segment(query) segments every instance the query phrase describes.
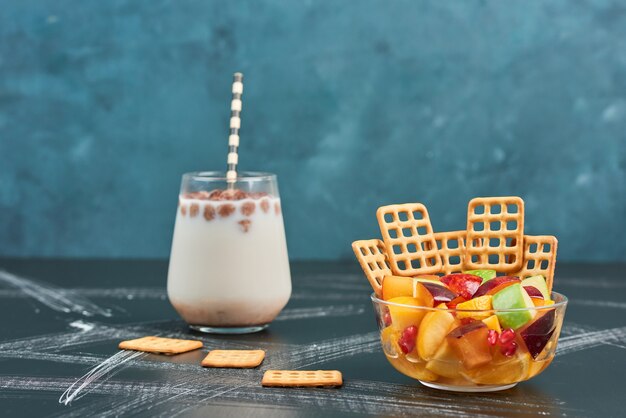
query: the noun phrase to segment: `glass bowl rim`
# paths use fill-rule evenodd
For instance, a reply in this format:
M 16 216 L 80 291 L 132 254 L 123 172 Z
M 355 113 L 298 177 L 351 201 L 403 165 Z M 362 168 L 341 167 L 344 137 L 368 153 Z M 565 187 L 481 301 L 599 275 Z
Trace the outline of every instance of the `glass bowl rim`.
M 402 304 L 388 301 L 378 298 L 374 292 L 371 293 L 370 297 L 373 303 L 389 306 L 392 306 L 413 309 L 432 311 L 460 312 L 489 313 L 493 314 L 497 312 L 519 312 L 535 310 L 538 311 L 547 310 L 566 306 L 568 302 L 568 298 L 564 295 L 558 292 L 551 292 L 551 293 L 560 297 L 560 301 L 550 305 L 542 306 L 538 306 L 523 308 L 497 309 L 456 309 L 431 307 L 410 305 Z
M 195 181 L 227 181 L 226 175 L 226 171 L 195 171 L 182 174 L 184 179 L 191 179 Z M 276 174 L 268 172 L 246 171 L 237 172 L 237 182 L 242 181 L 250 182 L 253 181 L 270 181 L 276 179 Z

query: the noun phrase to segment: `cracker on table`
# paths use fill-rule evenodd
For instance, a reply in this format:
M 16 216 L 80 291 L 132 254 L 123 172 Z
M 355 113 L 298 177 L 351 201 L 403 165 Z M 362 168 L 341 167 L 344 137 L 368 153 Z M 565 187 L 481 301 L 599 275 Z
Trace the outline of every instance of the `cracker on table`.
M 314 371 L 300 370 L 269 370 L 265 372 L 262 381 L 262 385 L 268 387 L 328 387 L 341 386 L 343 383 L 341 371 L 333 370 L 318 370 Z
M 202 341 L 166 338 L 153 336 L 147 336 L 140 338 L 121 342 L 118 347 L 121 349 L 141 351 L 153 353 L 165 354 L 169 355 L 182 353 L 194 350 L 202 347 L 203 345 Z
M 201 364 L 204 367 L 231 368 L 253 368 L 259 366 L 263 361 L 265 357 L 265 351 L 261 350 L 211 350 L 208 354 L 202 361 Z

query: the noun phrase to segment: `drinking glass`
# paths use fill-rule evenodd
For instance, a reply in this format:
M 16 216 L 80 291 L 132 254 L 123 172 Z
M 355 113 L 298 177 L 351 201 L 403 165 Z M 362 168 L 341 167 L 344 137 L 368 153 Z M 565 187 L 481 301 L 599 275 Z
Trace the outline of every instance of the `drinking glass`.
M 169 267 L 167 288 L 169 300 L 178 313 L 193 329 L 201 332 L 239 334 L 259 331 L 267 327 L 286 305 L 291 295 L 291 279 L 281 206 L 276 175 L 258 172 L 241 172 L 234 184 L 227 184 L 225 172 L 192 172 L 183 175 L 173 237 Z

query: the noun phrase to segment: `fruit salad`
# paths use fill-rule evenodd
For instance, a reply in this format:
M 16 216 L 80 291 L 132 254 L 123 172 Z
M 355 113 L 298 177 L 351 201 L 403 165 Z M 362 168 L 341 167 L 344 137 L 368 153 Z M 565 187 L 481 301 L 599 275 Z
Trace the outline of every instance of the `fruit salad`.
M 544 370 L 553 359 L 565 309 L 566 299 L 560 294 L 550 292 L 544 277 L 540 275 L 524 278 L 500 275 L 492 270 L 474 270 L 461 273 L 412 277 L 388 276 L 383 277 L 381 297 L 372 296 L 381 332 L 382 347 L 387 358 L 399 372 L 419 380 L 447 386 L 495 386 L 510 385 L 531 378 Z

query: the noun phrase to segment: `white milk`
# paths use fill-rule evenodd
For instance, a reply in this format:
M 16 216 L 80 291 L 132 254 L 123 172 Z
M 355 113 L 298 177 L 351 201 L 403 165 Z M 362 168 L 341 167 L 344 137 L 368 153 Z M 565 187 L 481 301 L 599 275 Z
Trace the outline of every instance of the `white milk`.
M 181 196 L 175 224 L 168 276 L 168 296 L 175 309 L 191 325 L 226 327 L 260 325 L 270 323 L 288 302 L 291 292 L 290 274 L 280 199 L 268 197 L 235 201 L 189 199 Z

